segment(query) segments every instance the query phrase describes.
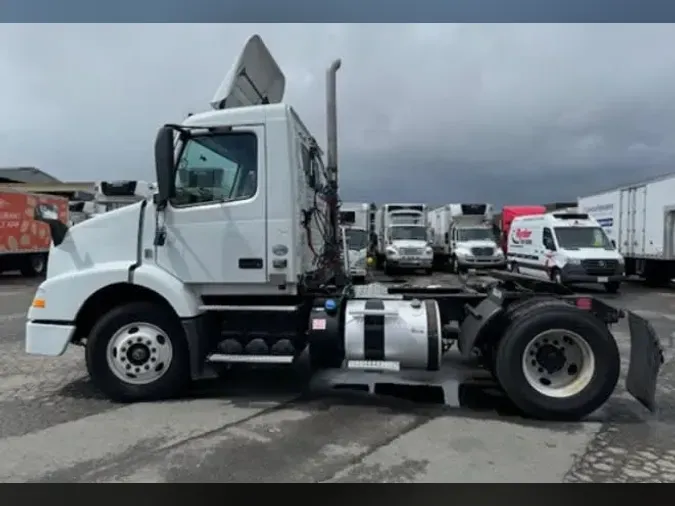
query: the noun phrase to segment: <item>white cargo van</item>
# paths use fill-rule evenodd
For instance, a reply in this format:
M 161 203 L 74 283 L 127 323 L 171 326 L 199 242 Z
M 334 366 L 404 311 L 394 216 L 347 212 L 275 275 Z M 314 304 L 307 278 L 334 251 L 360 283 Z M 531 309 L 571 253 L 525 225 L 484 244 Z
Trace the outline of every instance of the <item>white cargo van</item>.
M 608 292 L 617 292 L 624 277 L 624 261 L 622 257 L 597 221 L 585 213 L 555 212 L 542 215 L 516 217 L 512 222 L 508 239 L 507 260 L 512 271 L 552 280 L 561 284 L 590 283 L 601 283 Z

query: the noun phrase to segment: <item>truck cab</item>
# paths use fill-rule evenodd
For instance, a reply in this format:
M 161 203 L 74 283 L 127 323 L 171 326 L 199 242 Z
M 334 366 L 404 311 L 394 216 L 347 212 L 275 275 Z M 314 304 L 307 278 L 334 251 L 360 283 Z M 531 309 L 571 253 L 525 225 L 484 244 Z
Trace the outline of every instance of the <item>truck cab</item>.
M 376 220 L 378 224 L 378 257 L 379 263 L 386 273 L 392 273 L 397 270 L 416 270 L 421 269 L 430 274 L 432 269 L 433 253 L 428 237 L 427 222 L 427 208 L 425 204 L 384 204 L 378 209 Z
M 493 213 L 491 204 L 447 204 L 433 210 L 430 214 L 429 227 L 431 231 L 436 265 L 444 266 L 449 264 L 451 272 L 457 273 L 472 269 L 503 269 L 506 264 L 504 254 L 496 239 L 493 227 Z
M 343 251 L 347 260 L 347 264 L 345 268 L 349 273 L 353 283 L 362 283 L 366 281 L 368 275 L 369 265 L 368 256 L 369 244 L 369 230 L 363 227 L 342 225 L 341 229 L 344 239 Z

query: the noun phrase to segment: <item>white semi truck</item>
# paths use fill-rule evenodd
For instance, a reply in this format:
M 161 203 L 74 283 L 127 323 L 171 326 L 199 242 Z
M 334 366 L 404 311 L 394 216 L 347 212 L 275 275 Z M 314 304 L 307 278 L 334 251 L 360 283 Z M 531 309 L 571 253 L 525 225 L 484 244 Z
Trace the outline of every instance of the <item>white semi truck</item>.
M 377 241 L 376 264 L 388 274 L 398 270 L 414 270 L 423 269 L 427 274 L 431 274 L 432 268 L 433 253 L 429 243 L 426 224 L 427 216 L 427 204 L 386 203 L 380 206 L 376 211 L 375 222 Z
M 61 356 L 70 345 L 83 345 L 88 373 L 94 384 L 112 400 L 135 401 L 174 397 L 216 364 L 249 364 L 306 365 L 308 371 L 377 389 L 379 383 L 438 385 L 439 370 L 448 347 L 456 344 L 469 369 L 484 377 L 482 367 L 491 371 L 499 388 L 527 415 L 547 419 L 580 419 L 606 402 L 617 384 L 621 362 L 617 345 L 608 327 L 625 313 L 589 296 L 575 294 L 551 283 L 509 273 L 494 272 L 502 280 L 468 289 L 457 286 L 369 286 L 366 292 L 353 287 L 343 268 L 338 214 L 336 89 L 335 80 L 339 59 L 329 68 L 327 81 L 328 145 L 326 166 L 317 143 L 290 105 L 282 103 L 286 79 L 259 36 L 251 37 L 211 103 L 213 109 L 159 128 L 155 143 L 156 194 L 149 198 L 68 227 L 48 206 L 36 206 L 35 218 L 48 224 L 52 233 L 47 279 L 39 286 L 27 314 L 24 343 L 28 354 Z M 652 411 L 661 352 L 658 338 L 646 319 L 627 311 L 633 343 L 626 389 Z M 192 172 L 203 174 L 206 168 L 219 173 L 218 177 L 189 177 Z
M 637 275 L 643 277 L 648 284 L 656 286 L 667 286 L 675 276 L 675 173 L 647 181 L 579 198 L 577 207 L 580 212 L 589 214 L 601 225 L 624 259 L 626 276 Z
M 347 253 L 346 258 L 348 262 L 347 267 L 354 283 L 361 283 L 365 281 L 368 275 L 369 268 L 368 263 L 368 257 L 371 250 L 372 222 L 371 216 L 375 212 L 371 203 L 365 203 L 348 202 L 340 204 L 339 213 L 339 219 L 344 237 L 345 237 L 344 249 Z
M 452 272 L 457 273 L 471 269 L 504 269 L 506 265 L 506 259 L 504 253 L 498 244 L 493 225 L 493 209 L 491 204 L 478 204 L 458 203 L 444 205 L 430 211 L 428 219 L 431 239 L 434 252 L 434 261 L 436 265 L 441 266 L 449 265 Z

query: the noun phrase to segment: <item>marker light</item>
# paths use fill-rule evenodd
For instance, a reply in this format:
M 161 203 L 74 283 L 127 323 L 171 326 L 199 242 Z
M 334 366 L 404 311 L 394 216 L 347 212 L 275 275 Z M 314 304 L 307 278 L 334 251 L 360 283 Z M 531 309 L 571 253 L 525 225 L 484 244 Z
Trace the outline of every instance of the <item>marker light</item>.
M 324 307 L 327 312 L 331 312 L 336 310 L 337 309 L 337 305 L 334 299 L 327 299 L 324 304 Z

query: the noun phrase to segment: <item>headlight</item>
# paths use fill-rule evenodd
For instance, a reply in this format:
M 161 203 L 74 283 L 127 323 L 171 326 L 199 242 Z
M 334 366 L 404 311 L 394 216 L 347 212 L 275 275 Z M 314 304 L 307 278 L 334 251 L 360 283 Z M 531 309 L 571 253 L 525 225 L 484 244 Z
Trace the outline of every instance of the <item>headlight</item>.
M 581 260 L 577 258 L 568 258 L 567 261 L 568 264 L 575 265 L 579 265 L 581 264 Z
M 433 249 L 431 247 L 427 247 L 425 250 L 425 254 L 428 255 L 432 255 L 433 253 Z
M 386 254 L 389 255 L 394 256 L 398 255 L 398 251 L 393 247 L 387 247 L 386 250 Z
M 470 252 L 466 250 L 458 250 L 457 249 L 456 254 L 458 257 L 465 257 L 470 256 Z
M 619 257 L 618 259 L 618 263 L 621 265 L 624 265 L 625 263 L 625 261 L 623 257 Z
M 497 248 L 495 251 L 495 256 L 500 257 L 504 256 L 504 252 L 503 251 L 501 248 Z

